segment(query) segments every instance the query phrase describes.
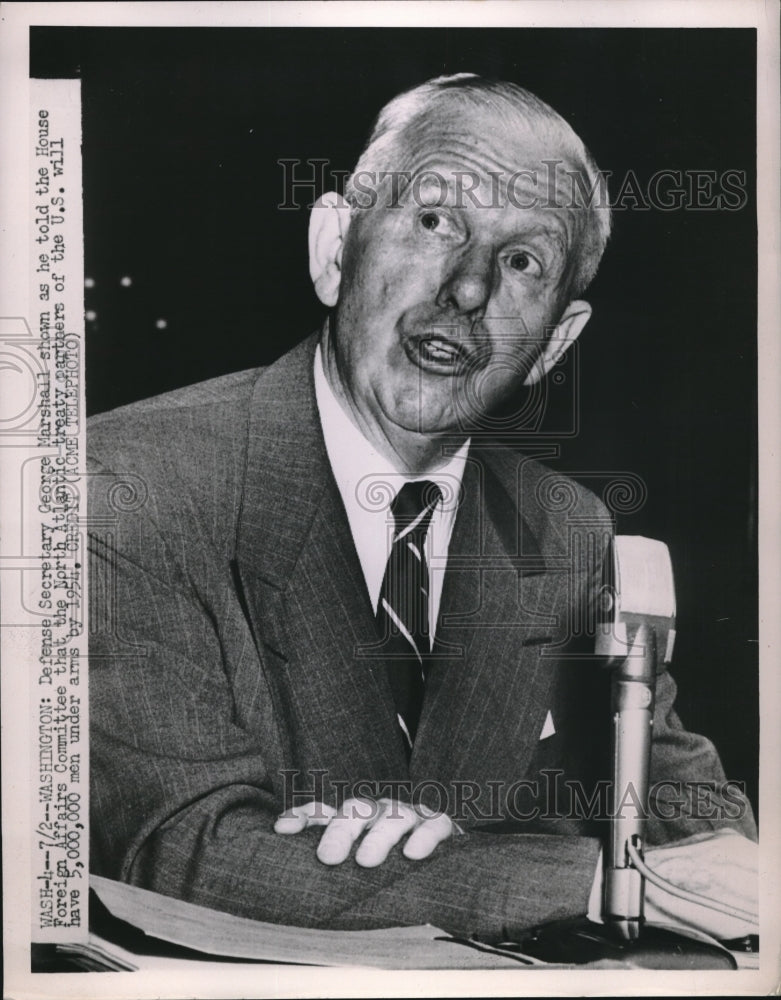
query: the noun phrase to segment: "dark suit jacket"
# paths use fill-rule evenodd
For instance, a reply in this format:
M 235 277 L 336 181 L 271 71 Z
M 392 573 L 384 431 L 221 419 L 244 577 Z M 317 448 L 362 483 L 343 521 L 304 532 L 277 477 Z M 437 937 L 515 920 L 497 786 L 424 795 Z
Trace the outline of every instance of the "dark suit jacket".
M 269 921 L 347 928 L 428 922 L 459 932 L 495 935 L 537 922 L 584 912 L 595 868 L 599 829 L 565 799 L 552 804 L 550 790 L 562 780 L 579 780 L 588 792 L 603 772 L 607 726 L 604 678 L 594 663 L 570 658 L 581 644 L 611 525 L 604 508 L 589 491 L 509 449 L 472 447 L 451 545 L 438 628 L 438 644 L 412 759 L 407 762 L 382 657 L 377 657 L 374 619 L 343 506 L 326 457 L 314 400 L 312 338 L 268 369 L 229 376 L 96 417 L 91 423 L 91 712 L 93 871 L 202 904 Z M 319 829 L 289 838 L 274 834 L 272 824 L 294 788 L 333 801 L 360 782 L 412 782 L 428 803 L 456 813 L 467 834 L 452 838 L 424 862 L 408 862 L 397 849 L 378 869 L 363 870 L 352 861 L 330 869 L 314 858 Z M 653 778 L 723 780 L 712 745 L 684 731 L 672 710 L 674 683 L 663 673 L 658 685 Z M 724 821 L 681 818 L 650 824 L 654 840 L 673 839 Z M 556 735 L 539 739 L 550 711 Z

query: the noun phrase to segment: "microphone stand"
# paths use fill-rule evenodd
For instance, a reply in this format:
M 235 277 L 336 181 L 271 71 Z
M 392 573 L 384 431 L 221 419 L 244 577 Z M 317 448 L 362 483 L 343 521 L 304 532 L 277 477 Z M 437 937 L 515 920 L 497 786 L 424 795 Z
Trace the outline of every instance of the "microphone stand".
M 633 844 L 642 856 L 645 821 L 643 809 L 648 800 L 651 742 L 654 706 L 656 651 L 655 631 L 644 622 L 637 627 L 630 654 L 613 666 L 611 682 L 611 705 L 613 721 L 613 768 L 612 797 L 604 885 L 604 920 L 613 926 L 617 937 L 634 942 L 640 938 L 644 917 L 644 880 L 628 853 L 626 845 Z M 632 794 L 633 806 L 627 815 L 627 794 Z

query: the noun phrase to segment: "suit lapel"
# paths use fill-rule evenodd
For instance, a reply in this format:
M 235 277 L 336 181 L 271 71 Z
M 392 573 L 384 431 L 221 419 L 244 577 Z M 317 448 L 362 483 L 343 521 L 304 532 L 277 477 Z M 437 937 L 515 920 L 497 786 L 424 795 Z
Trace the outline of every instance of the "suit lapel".
M 258 649 L 272 691 L 285 762 L 302 771 L 326 771 L 329 782 L 404 778 L 407 765 L 383 661 L 361 658 L 357 650 L 376 641 L 374 618 L 345 511 L 327 459 L 315 403 L 313 373 L 315 338 L 310 339 L 264 372 L 257 385 L 252 405 L 246 481 L 237 537 L 237 567 Z
M 553 673 L 540 651 L 561 632 L 568 590 L 566 569 L 546 539 L 542 544 L 519 512 L 524 505 L 515 485 L 521 479 L 498 464 L 490 454 L 473 449 L 465 472 L 463 496 L 451 543 L 437 635 L 440 656 L 435 657 L 427 684 L 427 692 L 410 770 L 416 780 L 434 779 L 446 784 L 455 780 L 477 783 L 483 789 L 488 781 L 502 781 L 505 787 L 523 776 L 544 724 Z

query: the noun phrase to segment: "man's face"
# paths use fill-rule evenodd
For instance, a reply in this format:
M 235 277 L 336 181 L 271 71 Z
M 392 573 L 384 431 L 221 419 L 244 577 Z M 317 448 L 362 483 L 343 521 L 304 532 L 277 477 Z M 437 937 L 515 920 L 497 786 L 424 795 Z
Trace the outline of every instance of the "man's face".
M 515 131 L 479 112 L 462 110 L 457 118 L 434 120 L 408 137 L 405 162 L 399 167 L 413 176 L 394 206 L 388 185 L 381 189 L 374 208 L 353 210 L 341 263 L 341 281 L 333 329 L 337 367 L 343 384 L 357 409 L 389 428 L 430 434 L 467 428 L 522 384 L 568 302 L 568 281 L 582 222 L 576 210 L 550 206 L 545 159 L 557 159 L 556 149 L 547 148 L 528 131 Z M 536 172 L 537 185 L 518 171 Z M 515 179 L 508 199 L 508 180 Z

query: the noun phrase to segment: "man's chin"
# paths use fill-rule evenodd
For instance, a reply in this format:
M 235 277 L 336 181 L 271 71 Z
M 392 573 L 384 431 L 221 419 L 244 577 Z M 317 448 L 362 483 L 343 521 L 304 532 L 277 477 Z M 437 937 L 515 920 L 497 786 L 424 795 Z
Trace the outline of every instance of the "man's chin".
M 408 432 L 428 438 L 435 438 L 445 436 L 462 436 L 468 433 L 468 421 L 451 412 L 447 413 L 430 413 L 424 409 L 415 413 L 408 413 L 400 415 L 396 422 L 398 426 Z
M 468 428 L 480 419 L 469 399 L 464 380 L 457 376 L 446 378 L 430 375 L 417 370 L 412 377 L 408 369 L 404 372 L 395 372 L 395 378 L 387 381 L 378 395 L 387 420 L 401 431 L 430 438 L 445 436 L 466 436 Z

